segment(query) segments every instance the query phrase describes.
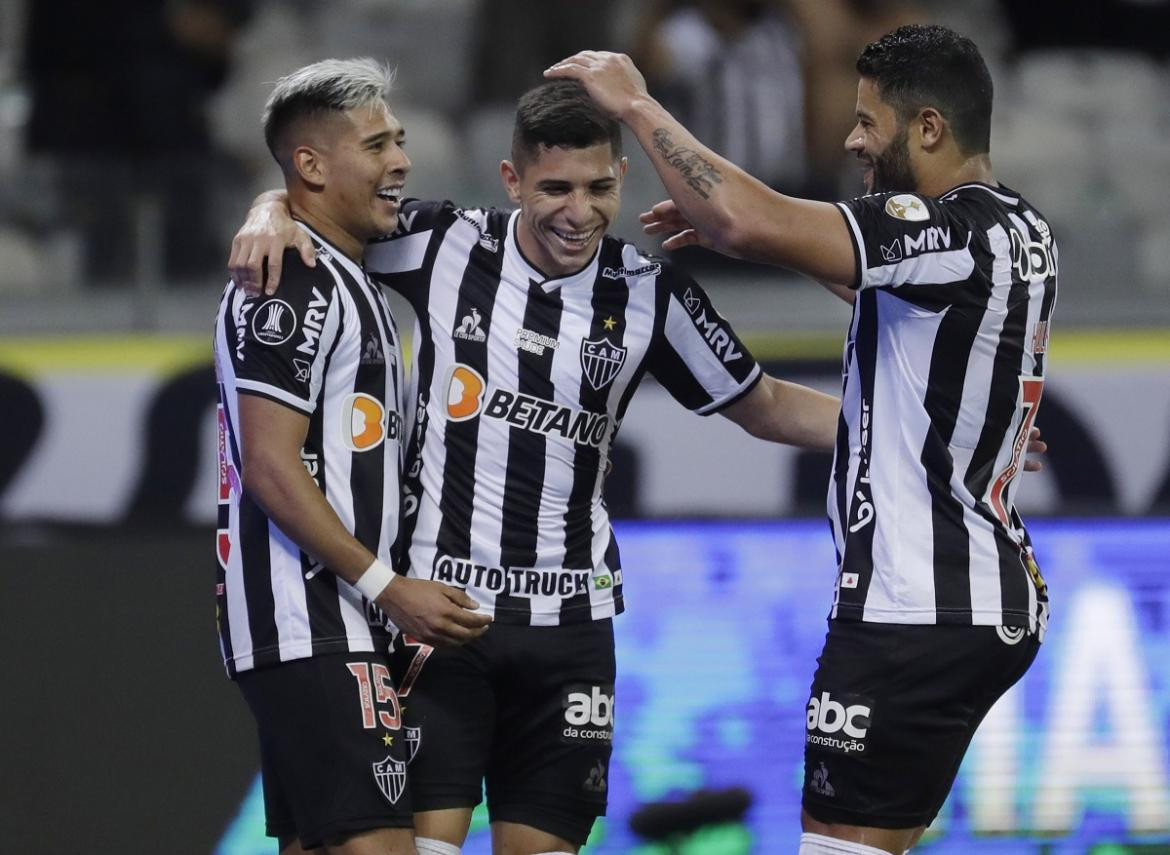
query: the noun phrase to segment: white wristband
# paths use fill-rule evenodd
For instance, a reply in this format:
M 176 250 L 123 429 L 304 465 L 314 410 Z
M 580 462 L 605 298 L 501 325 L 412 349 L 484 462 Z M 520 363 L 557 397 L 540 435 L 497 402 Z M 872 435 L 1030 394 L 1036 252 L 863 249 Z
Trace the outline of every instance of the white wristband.
M 368 600 L 374 602 L 382 593 L 394 580 L 397 574 L 389 567 L 379 560 L 375 560 L 352 585 Z

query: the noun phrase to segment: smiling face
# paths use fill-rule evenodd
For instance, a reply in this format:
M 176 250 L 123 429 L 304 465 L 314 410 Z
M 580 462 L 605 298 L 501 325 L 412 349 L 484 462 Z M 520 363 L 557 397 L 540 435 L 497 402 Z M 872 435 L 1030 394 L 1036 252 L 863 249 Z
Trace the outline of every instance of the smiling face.
M 516 233 L 520 248 L 531 264 L 552 279 L 577 272 L 591 261 L 601 240 L 620 209 L 620 188 L 626 169 L 626 159 L 615 156 L 610 144 L 606 142 L 583 148 L 572 148 L 539 146 L 535 154 L 519 165 L 505 160 L 501 165 L 501 175 L 510 199 L 522 209 Z
M 862 77 L 859 81 L 856 109 L 857 123 L 846 139 L 846 151 L 853 152 L 864 167 L 863 180 L 868 193 L 916 191 L 918 185 L 908 146 L 908 124 L 900 121 L 894 108 L 881 98 L 877 87 L 872 79 Z
M 321 155 L 326 168 L 323 195 L 333 220 L 361 243 L 375 237 L 393 232 L 397 225 L 402 189 L 411 164 L 403 149 L 404 133 L 402 126 L 384 102 L 377 102 L 338 114 L 331 140 Z

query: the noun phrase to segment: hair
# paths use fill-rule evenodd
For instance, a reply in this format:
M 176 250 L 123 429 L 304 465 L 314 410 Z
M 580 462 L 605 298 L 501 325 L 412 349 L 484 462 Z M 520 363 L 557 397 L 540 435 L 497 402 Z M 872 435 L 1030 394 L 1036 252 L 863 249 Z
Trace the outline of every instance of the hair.
M 893 107 L 902 121 L 908 121 L 924 107 L 933 106 L 947 119 L 960 151 L 967 156 L 989 152 L 993 90 L 993 83 L 985 62 L 973 41 L 939 25 L 908 25 L 900 27 L 866 46 L 855 65 L 860 76 L 874 80 L 882 100 Z
M 274 158 L 284 167 L 281 150 L 285 144 L 288 131 L 302 119 L 318 119 L 330 113 L 343 112 L 380 101 L 387 104 L 394 77 L 394 71 L 370 58 L 343 60 L 329 59 L 305 66 L 278 80 L 264 107 L 262 121 L 266 143 Z
M 566 79 L 556 79 L 544 83 L 526 92 L 518 102 L 512 141 L 512 160 L 519 167 L 537 157 L 539 147 L 584 148 L 609 142 L 614 159 L 622 156 L 621 128 L 618 122 L 601 111 L 580 82 Z

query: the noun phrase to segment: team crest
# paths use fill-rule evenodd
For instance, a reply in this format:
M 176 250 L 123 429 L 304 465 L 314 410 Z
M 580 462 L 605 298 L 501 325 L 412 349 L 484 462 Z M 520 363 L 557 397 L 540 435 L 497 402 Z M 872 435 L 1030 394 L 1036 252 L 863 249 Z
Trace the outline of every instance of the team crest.
M 613 381 L 620 371 L 624 363 L 628 349 L 611 343 L 608 339 L 603 338 L 598 340 L 583 340 L 581 347 L 581 362 L 585 375 L 594 389 L 599 391 Z
M 406 764 L 411 763 L 415 757 L 421 744 L 421 727 L 408 727 L 404 728 L 407 755 Z
M 405 789 L 407 777 L 406 763 L 395 759 L 389 755 L 382 761 L 371 764 L 376 782 L 381 792 L 391 804 L 397 804 Z

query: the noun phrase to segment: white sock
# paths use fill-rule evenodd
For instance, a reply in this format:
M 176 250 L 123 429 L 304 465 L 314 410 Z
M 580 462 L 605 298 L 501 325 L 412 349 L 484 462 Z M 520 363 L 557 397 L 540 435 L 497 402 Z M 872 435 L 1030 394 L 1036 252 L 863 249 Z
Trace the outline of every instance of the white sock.
M 418 855 L 461 855 L 461 847 L 436 839 L 416 837 L 414 842 Z
M 888 851 L 859 843 L 812 833 L 802 833 L 798 855 L 891 855 Z

